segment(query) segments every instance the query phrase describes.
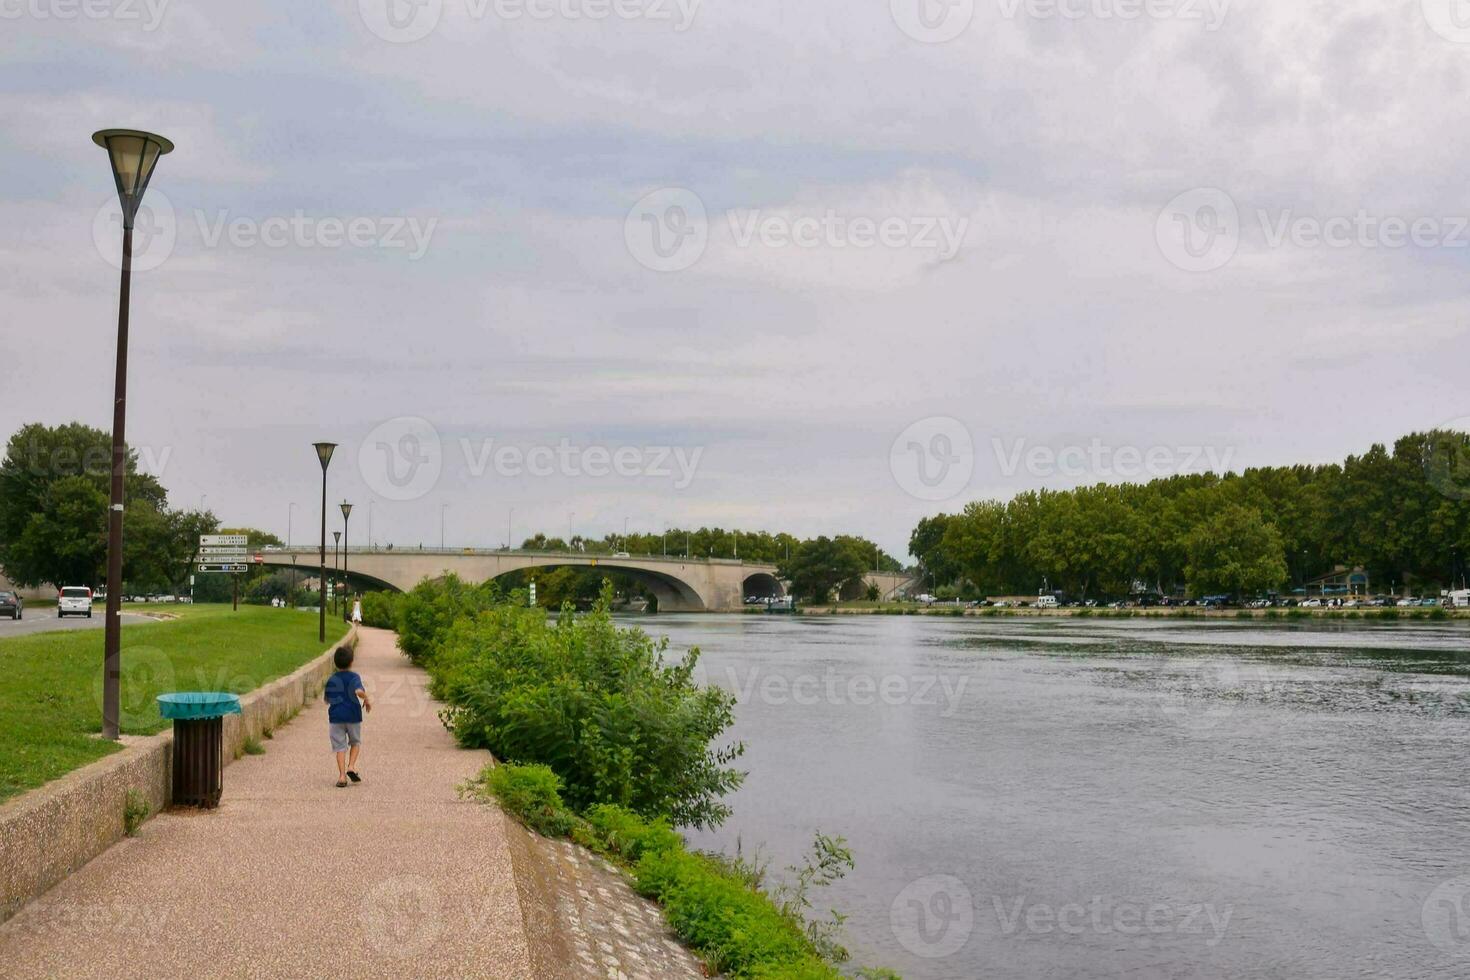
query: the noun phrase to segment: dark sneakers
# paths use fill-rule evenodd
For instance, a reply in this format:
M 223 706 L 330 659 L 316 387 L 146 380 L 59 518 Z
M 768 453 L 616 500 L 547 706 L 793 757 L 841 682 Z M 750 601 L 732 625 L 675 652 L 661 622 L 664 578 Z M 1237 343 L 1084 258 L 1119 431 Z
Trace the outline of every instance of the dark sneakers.
M 354 783 L 362 782 L 359 774 L 354 771 L 349 770 L 347 773 L 348 778 Z

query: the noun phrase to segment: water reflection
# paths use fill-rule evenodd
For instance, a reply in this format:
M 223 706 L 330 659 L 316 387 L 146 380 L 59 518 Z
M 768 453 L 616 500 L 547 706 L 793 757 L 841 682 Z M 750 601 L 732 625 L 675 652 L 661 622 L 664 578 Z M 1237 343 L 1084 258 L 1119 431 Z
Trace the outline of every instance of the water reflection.
M 911 978 L 1023 977 L 1470 977 L 1470 903 L 1470 832 L 1470 773 L 1465 752 L 1470 701 L 1470 633 L 1458 626 L 852 617 L 667 616 L 638 621 L 702 651 L 704 677 L 739 696 L 737 736 L 747 741 L 750 778 L 735 798 L 731 823 L 695 843 L 727 849 L 762 842 L 775 868 L 797 860 L 816 829 L 848 837 L 859 868 L 827 898 L 850 915 L 848 937 L 859 962 L 888 964 Z

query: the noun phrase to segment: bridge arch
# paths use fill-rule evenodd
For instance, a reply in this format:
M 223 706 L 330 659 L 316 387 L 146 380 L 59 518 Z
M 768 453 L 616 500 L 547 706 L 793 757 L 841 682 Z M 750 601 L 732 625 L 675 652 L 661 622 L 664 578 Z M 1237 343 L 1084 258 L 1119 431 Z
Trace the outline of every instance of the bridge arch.
M 584 561 L 559 562 L 551 561 L 518 568 L 507 569 L 492 576 L 493 581 L 512 575 L 519 575 L 534 578 L 537 572 L 571 568 L 622 574 L 646 587 L 655 597 L 659 612 L 707 612 L 705 601 L 691 586 L 675 576 L 645 568 L 618 564 L 614 561 L 599 561 L 594 565 Z
M 768 572 L 758 571 L 746 576 L 742 583 L 742 597 L 778 598 L 785 596 L 785 589 L 779 578 L 774 574 Z

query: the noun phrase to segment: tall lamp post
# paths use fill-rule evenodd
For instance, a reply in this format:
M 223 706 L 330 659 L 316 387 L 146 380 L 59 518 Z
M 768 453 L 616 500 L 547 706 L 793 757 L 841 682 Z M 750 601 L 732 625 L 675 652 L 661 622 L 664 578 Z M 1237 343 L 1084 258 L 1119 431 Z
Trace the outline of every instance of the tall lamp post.
M 335 614 L 340 614 L 341 606 L 340 590 L 337 586 L 340 580 L 340 547 L 342 532 L 333 530 L 334 546 L 334 562 L 333 571 L 334 575 L 333 596 L 336 605 Z
M 122 588 L 122 563 L 124 483 L 127 462 L 125 419 L 130 288 L 134 220 L 159 157 L 174 150 L 172 142 L 160 136 L 135 130 L 109 129 L 93 133 L 93 141 L 107 151 L 122 210 L 123 232 L 117 342 L 108 541 L 107 593 L 104 650 L 102 733 L 105 739 L 118 740 L 120 732 L 120 608 Z
M 343 535 L 344 541 L 342 563 L 344 592 L 347 591 L 348 548 L 350 544 L 350 538 L 348 534 L 348 524 L 353 505 L 344 500 L 340 506 L 344 524 Z M 349 607 L 344 604 L 343 608 L 345 620 Z
M 319 642 L 324 644 L 326 635 L 326 567 L 325 563 L 327 484 L 327 470 L 337 444 L 326 442 L 313 444 L 322 468 L 322 496 L 319 565 L 319 585 L 320 589 L 319 614 Z

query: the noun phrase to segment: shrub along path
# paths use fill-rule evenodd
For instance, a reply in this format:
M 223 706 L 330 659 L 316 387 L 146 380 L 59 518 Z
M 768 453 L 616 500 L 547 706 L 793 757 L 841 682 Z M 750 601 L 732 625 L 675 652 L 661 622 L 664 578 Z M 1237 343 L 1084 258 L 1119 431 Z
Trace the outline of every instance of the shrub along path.
M 457 786 L 489 763 L 489 753 L 459 749 L 443 728 L 426 690 L 427 677 L 396 651 L 394 633 L 364 628 L 356 662 L 375 703 L 364 725 L 363 784 L 339 790 L 328 743 L 326 709 L 319 699 L 265 743 L 265 755 L 244 757 L 226 769 L 224 802 L 216 812 L 171 811 L 144 823 L 137 836 L 114 846 L 0 927 L 0 976 L 118 977 L 145 971 L 152 976 L 532 977 L 534 973 L 506 835 L 518 832 L 496 808 L 458 796 Z

